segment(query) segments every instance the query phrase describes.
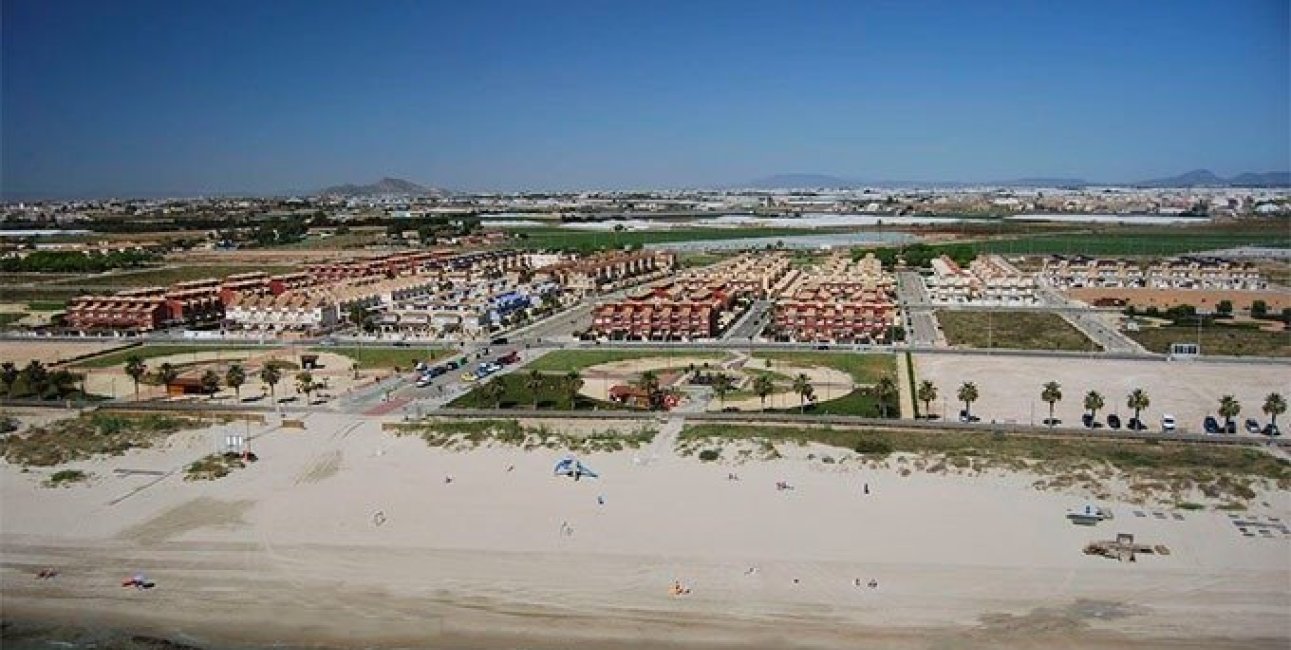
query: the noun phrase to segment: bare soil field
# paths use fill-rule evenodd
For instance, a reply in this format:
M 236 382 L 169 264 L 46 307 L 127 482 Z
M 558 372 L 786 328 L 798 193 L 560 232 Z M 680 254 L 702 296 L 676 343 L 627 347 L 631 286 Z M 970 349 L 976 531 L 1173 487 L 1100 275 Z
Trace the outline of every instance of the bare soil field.
M 95 341 L 80 342 L 74 341 L 23 341 L 0 341 L 0 361 L 12 362 L 20 367 L 27 365 L 30 361 L 35 360 L 48 365 L 57 363 L 81 356 L 124 347 L 123 343 L 108 341 L 103 342 Z
M 1102 393 L 1107 407 L 1098 415 L 1100 422 L 1109 413 L 1118 413 L 1124 421 L 1134 413 L 1125 406 L 1128 394 L 1137 387 L 1146 391 L 1152 404 L 1141 415 L 1151 430 L 1160 430 L 1161 415 L 1170 414 L 1177 418 L 1180 432 L 1200 433 L 1204 416 L 1215 414 L 1220 397 L 1230 393 L 1242 404 L 1241 418 L 1254 417 L 1264 422 L 1268 419 L 1259 410 L 1268 392 L 1287 392 L 1291 366 L 1277 363 L 1224 363 L 1173 361 L 936 354 L 914 354 L 916 381 L 930 380 L 938 387 L 939 398 L 931 404 L 932 413 L 955 418 L 962 407 L 956 400 L 956 392 L 963 382 L 975 382 L 980 397 L 971 410 L 985 422 L 1041 423 L 1048 415 L 1048 405 L 1040 399 L 1043 383 L 1056 380 L 1062 387 L 1063 399 L 1056 404 L 1055 415 L 1064 427 L 1081 427 L 1083 396 L 1092 389 Z

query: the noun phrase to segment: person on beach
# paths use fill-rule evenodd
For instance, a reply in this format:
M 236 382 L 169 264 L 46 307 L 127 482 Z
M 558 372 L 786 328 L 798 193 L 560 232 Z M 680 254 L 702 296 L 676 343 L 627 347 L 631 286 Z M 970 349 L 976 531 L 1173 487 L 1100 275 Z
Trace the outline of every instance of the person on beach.
M 868 495 L 870 494 L 870 489 L 869 491 L 868 483 L 864 483 L 863 488 L 863 494 Z
M 878 581 L 875 579 L 871 579 L 868 584 L 868 587 L 872 589 L 876 589 L 878 586 Z

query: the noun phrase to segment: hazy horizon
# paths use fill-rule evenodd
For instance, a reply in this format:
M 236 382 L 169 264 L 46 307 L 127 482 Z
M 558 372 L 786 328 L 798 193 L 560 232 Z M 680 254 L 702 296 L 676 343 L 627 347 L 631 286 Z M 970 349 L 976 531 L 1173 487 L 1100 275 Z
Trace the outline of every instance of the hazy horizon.
M 367 5 L 347 2 L 102 3 L 3 1 L 0 185 L 7 197 L 265 195 L 313 192 L 329 185 L 373 182 L 385 176 L 461 191 L 664 189 L 730 187 L 777 174 L 822 174 L 869 181 L 984 182 L 1041 176 L 1124 184 L 1206 168 L 1222 175 L 1291 170 L 1291 63 L 1286 2 L 1181 2 L 1051 4 L 713 3 L 613 7 L 577 2 L 540 7 L 519 3 Z

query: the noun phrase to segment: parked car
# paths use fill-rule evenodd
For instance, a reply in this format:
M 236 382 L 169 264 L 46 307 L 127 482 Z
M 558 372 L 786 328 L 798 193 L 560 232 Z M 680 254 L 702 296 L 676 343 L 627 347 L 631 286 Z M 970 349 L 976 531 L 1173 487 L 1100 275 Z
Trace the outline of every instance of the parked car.
M 426 371 L 426 375 L 433 378 L 446 374 L 449 370 L 443 366 L 435 366 L 430 368 Z
M 394 347 L 411 347 L 410 343 L 406 341 L 398 341 L 394 343 L 393 344 Z
M 495 345 L 503 345 L 507 344 L 508 340 L 506 337 L 494 337 L 490 342 L 490 344 Z
M 1118 415 L 1114 414 L 1107 415 L 1107 424 L 1109 428 L 1120 430 L 1121 426 L 1121 421 Z
M 1081 417 L 1082 424 L 1087 428 L 1096 428 L 1100 426 L 1099 422 L 1089 413 L 1084 413 Z
M 961 410 L 959 414 L 959 421 L 965 423 L 980 422 L 980 417 L 971 414 L 965 410 Z
M 1173 415 L 1167 414 L 1163 414 L 1161 421 L 1161 425 L 1163 432 L 1172 433 L 1176 430 L 1177 423 Z
M 1203 427 L 1206 434 L 1215 434 L 1220 433 L 1220 427 L 1215 417 L 1209 415 L 1204 418 Z
M 1271 423 L 1266 425 L 1261 432 L 1263 435 L 1270 436 L 1280 436 L 1280 431 L 1276 424 Z
M 429 375 L 423 375 L 415 382 L 415 386 L 421 388 L 429 386 L 433 381 L 433 377 Z
M 1261 428 L 1257 420 L 1253 418 L 1248 418 L 1245 422 L 1245 429 L 1248 433 L 1255 434 L 1260 433 Z
M 1144 424 L 1137 418 L 1130 418 L 1126 424 L 1126 428 L 1135 431 L 1145 431 L 1148 427 Z
M 1235 421 L 1230 420 L 1226 422 L 1224 429 L 1226 434 L 1237 434 L 1237 426 Z
M 473 382 L 478 378 L 474 372 L 468 372 L 462 374 L 460 378 L 464 382 Z

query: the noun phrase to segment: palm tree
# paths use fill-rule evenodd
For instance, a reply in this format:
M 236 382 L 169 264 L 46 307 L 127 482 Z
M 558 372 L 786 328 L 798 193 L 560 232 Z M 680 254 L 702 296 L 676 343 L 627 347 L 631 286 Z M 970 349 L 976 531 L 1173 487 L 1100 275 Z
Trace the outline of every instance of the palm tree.
M 1091 421 L 1095 418 L 1098 411 L 1105 407 L 1105 403 L 1104 398 L 1099 392 L 1091 390 L 1084 396 L 1083 406 L 1089 413 Z
M 1270 424 L 1276 428 L 1276 417 L 1286 411 L 1287 407 L 1287 403 L 1283 396 L 1277 393 L 1270 393 L 1265 399 L 1262 409 L 1263 413 L 1270 416 Z
M 12 362 L 3 362 L 0 366 L 0 381 L 4 384 L 6 393 L 10 392 L 14 383 L 16 382 L 20 372 L 16 365 Z
M 1043 385 L 1041 397 L 1043 401 L 1047 402 L 1049 406 L 1049 417 L 1047 423 L 1051 428 L 1055 423 L 1054 416 L 1054 410 L 1056 402 L 1062 400 L 1061 386 L 1057 382 L 1049 381 Z
M 584 382 L 579 373 L 575 370 L 571 370 L 564 376 L 564 385 L 570 405 L 571 411 L 575 406 L 579 392 L 583 386 Z
M 752 387 L 755 394 L 760 398 L 761 404 L 761 408 L 764 412 L 766 398 L 776 389 L 773 381 L 769 375 L 761 374 L 756 377 L 752 383 Z
M 965 414 L 971 417 L 971 404 L 977 400 L 979 396 L 978 387 L 972 382 L 964 382 L 959 388 L 957 392 L 957 397 L 960 402 L 964 403 L 965 407 Z
M 651 370 L 647 370 L 641 374 L 637 381 L 637 386 L 646 393 L 649 406 L 652 409 L 656 408 L 656 402 L 659 397 L 660 383 L 657 373 Z
M 482 387 L 484 397 L 493 402 L 496 409 L 501 409 L 501 403 L 507 392 L 506 386 L 502 382 L 500 377 L 494 377 Z
M 1140 417 L 1141 411 L 1150 406 L 1150 399 L 1147 393 L 1143 389 L 1135 388 L 1129 395 L 1127 399 L 1127 407 L 1133 410 L 1135 420 L 1141 422 Z
M 281 371 L 278 366 L 270 362 L 265 365 L 259 374 L 259 377 L 264 384 L 268 386 L 272 399 L 276 397 L 275 389 L 276 385 L 281 379 Z
M 317 386 L 314 382 L 311 372 L 305 371 L 300 371 L 295 377 L 295 381 L 298 392 L 304 393 L 306 397 L 306 403 L 308 404 L 310 399 L 310 395 Z
M 1232 395 L 1225 395 L 1221 397 L 1218 411 L 1219 415 L 1225 418 L 1225 426 L 1226 430 L 1231 424 L 1233 419 L 1240 414 L 1241 408 L 1239 401 Z
M 712 388 L 719 398 L 719 400 L 724 407 L 725 396 L 733 389 L 734 383 L 731 377 L 724 373 L 718 373 L 713 379 Z
M 524 382 L 526 389 L 530 392 L 532 400 L 532 407 L 535 411 L 537 407 L 539 390 L 542 388 L 544 381 L 543 375 L 537 370 L 531 370 L 528 374 Z
M 800 413 L 805 412 L 805 403 L 807 399 L 813 396 L 814 390 L 810 382 L 810 378 L 806 374 L 800 373 L 794 378 L 792 388 L 795 393 L 800 397 Z
M 208 394 L 208 397 L 212 397 L 218 392 L 220 385 L 220 376 L 214 369 L 209 369 L 200 377 L 201 385 L 204 392 Z
M 21 376 L 25 377 L 27 383 L 32 392 L 37 395 L 42 395 L 45 391 L 49 378 L 49 371 L 39 360 L 31 360 L 20 372 Z
M 147 375 L 148 369 L 147 364 L 143 363 L 143 358 L 137 354 L 133 354 L 125 359 L 125 372 L 134 382 L 134 401 L 139 402 L 139 381 L 143 381 L 143 375 Z
M 160 365 L 157 371 L 158 380 L 164 385 L 168 385 L 176 379 L 178 375 L 178 370 L 171 364 L 167 362 Z
M 884 419 L 888 417 L 888 402 L 893 396 L 897 394 L 898 390 L 894 379 L 884 375 L 876 384 L 874 388 L 874 394 L 877 400 L 881 415 Z
M 931 402 L 936 400 L 938 396 L 938 392 L 934 383 L 929 380 L 922 380 L 917 389 L 917 399 L 925 404 L 925 417 L 931 419 L 931 415 L 930 406 Z
M 240 364 L 234 363 L 227 369 L 224 380 L 226 385 L 234 390 L 236 398 L 240 401 L 240 387 L 245 383 L 246 377 L 246 373 L 244 368 Z

